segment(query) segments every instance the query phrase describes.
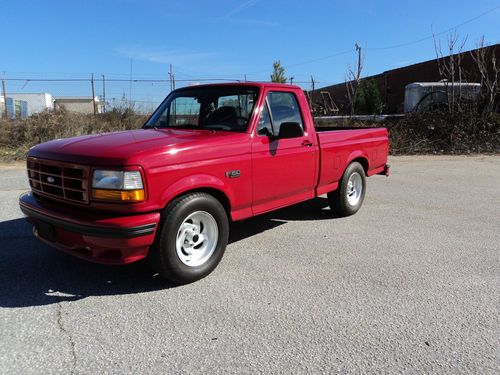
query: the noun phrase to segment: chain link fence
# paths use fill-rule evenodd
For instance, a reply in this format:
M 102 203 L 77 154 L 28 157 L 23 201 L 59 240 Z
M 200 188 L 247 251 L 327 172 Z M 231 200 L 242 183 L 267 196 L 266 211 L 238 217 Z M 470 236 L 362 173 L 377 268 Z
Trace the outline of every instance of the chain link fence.
M 0 116 L 7 119 L 20 118 L 25 118 L 44 111 L 64 108 L 70 111 L 85 114 L 99 114 L 115 109 L 123 110 L 127 109 L 140 114 L 147 114 L 153 111 L 169 93 L 171 84 L 170 80 L 146 79 L 128 79 L 112 77 L 108 78 L 104 75 L 97 76 L 86 78 L 31 78 L 11 77 L 2 79 L 2 94 L 0 98 Z

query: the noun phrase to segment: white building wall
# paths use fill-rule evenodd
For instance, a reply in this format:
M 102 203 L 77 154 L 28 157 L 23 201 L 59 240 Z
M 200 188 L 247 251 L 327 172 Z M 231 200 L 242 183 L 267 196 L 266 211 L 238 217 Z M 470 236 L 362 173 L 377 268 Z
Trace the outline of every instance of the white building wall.
M 68 111 L 73 112 L 85 114 L 94 114 L 94 104 L 91 97 L 55 97 L 54 102 L 55 108 L 64 108 Z M 103 113 L 103 103 L 99 101 L 99 99 L 96 95 L 95 100 L 97 113 Z
M 31 116 L 33 114 L 39 113 L 45 110 L 53 110 L 54 108 L 53 99 L 51 94 L 45 93 L 7 93 L 7 97 L 10 97 L 16 100 L 22 100 L 27 102 L 27 108 L 28 116 Z
M 0 95 L 0 118 L 3 118 L 5 115 L 5 102 L 4 97 Z
M 79 101 L 79 102 L 72 101 L 56 100 L 56 106 L 59 108 L 65 108 L 67 111 L 85 114 L 92 114 L 94 110 L 93 107 L 93 103 L 92 101 L 86 102 Z

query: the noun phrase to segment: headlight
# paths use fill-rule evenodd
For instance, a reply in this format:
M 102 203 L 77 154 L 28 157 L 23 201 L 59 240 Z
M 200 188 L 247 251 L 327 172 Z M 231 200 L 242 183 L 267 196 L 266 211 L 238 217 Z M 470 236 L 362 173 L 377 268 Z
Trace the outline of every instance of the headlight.
M 95 170 L 93 174 L 92 183 L 92 198 L 100 200 L 125 201 L 140 201 L 144 200 L 144 189 L 141 174 L 139 171 L 122 171 L 100 170 Z

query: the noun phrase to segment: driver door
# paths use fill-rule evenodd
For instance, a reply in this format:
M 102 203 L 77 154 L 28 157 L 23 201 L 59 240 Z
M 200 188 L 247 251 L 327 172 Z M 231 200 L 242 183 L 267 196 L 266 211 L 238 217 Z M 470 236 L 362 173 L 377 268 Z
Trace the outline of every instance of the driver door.
M 315 148 L 312 136 L 307 133 L 295 93 L 284 91 L 268 91 L 261 111 L 258 124 L 252 145 L 253 195 L 253 213 L 258 214 L 314 197 L 315 157 Z M 284 122 L 298 122 L 304 131 L 302 135 L 291 138 L 279 138 L 280 128 Z

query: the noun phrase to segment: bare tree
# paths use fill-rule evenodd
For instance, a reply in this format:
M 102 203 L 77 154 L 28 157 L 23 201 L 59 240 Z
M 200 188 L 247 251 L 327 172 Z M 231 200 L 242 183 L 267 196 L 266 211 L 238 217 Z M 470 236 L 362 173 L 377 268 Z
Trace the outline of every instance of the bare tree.
M 461 104 L 463 102 L 462 83 L 466 83 L 467 79 L 462 68 L 462 55 L 463 49 L 467 40 L 467 35 L 461 41 L 458 34 L 454 31 L 447 35 L 446 52 L 443 52 L 440 40 L 436 40 L 434 33 L 433 34 L 434 45 L 438 66 L 438 70 L 441 78 L 445 84 L 449 112 L 453 114 L 456 109 L 462 111 Z
M 358 54 L 358 59 L 357 68 L 354 72 L 351 67 L 349 67 L 346 74 L 345 81 L 347 92 L 350 110 L 350 114 L 352 117 L 355 113 L 355 102 L 356 94 L 360 84 L 362 71 L 363 67 L 363 61 L 362 50 L 358 43 L 355 43 L 355 47 Z
M 481 83 L 481 92 L 482 98 L 485 104 L 483 111 L 483 114 L 488 114 L 492 112 L 496 112 L 498 108 L 497 100 L 500 90 L 500 65 L 496 58 L 495 48 L 488 49 L 483 36 L 479 41 L 476 49 L 471 52 L 472 57 L 476 64 L 480 75 Z

